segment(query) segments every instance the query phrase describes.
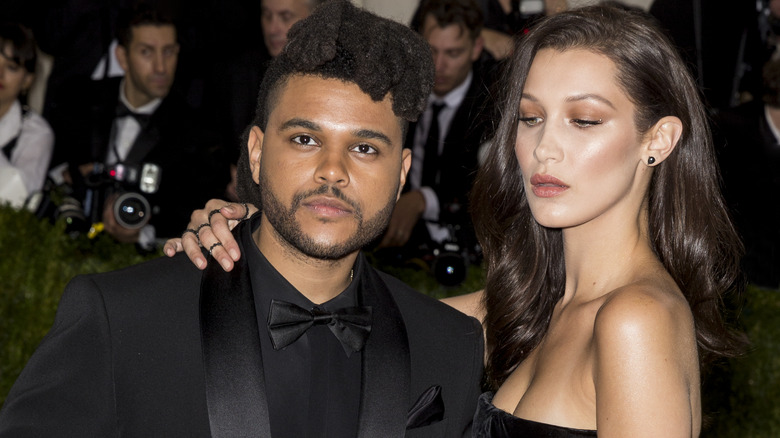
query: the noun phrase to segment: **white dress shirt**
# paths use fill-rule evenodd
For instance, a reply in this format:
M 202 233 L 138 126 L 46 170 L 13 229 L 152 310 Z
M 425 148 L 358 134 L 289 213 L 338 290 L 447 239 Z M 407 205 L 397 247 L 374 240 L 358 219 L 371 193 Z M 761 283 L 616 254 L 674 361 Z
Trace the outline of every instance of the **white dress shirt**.
M 4 154 L 0 152 L 0 168 L 15 168 L 20 174 L 28 194 L 32 193 L 41 189 L 44 183 L 47 169 L 52 155 L 54 139 L 54 134 L 48 123 L 39 115 L 30 110 L 23 115 L 21 104 L 16 100 L 9 110 L 0 120 L 0 147 L 4 146 L 15 137 L 17 137 L 17 143 L 11 154 L 10 161 Z
M 425 149 L 425 145 L 432 116 L 432 108 L 434 103 L 445 103 L 439 114 L 439 131 L 440 135 L 438 149 L 439 156 L 443 153 L 444 140 L 447 135 L 452 120 L 456 112 L 463 101 L 472 81 L 473 73 L 469 72 L 465 80 L 458 86 L 441 98 L 433 94 L 429 96 L 427 104 L 420 121 L 417 125 L 414 137 L 412 164 L 409 174 L 411 188 L 421 192 L 425 200 L 425 209 L 422 216 L 424 220 L 436 222 L 439 220 L 440 207 L 437 195 L 434 188 L 426 186 L 421 186 Z M 440 243 L 449 237 L 449 231 L 435 223 L 426 224 L 432 239 Z
M 110 165 L 116 163 L 125 159 L 141 130 L 141 126 L 133 116 L 117 117 L 114 122 L 114 137 L 111 141 L 111 146 L 106 157 L 106 164 Z M 123 78 L 119 88 L 119 100 L 124 104 L 134 113 L 150 115 L 153 114 L 162 102 L 162 99 L 157 98 L 142 106 L 136 108 L 129 103 L 124 92 L 125 86 L 125 81 Z M 120 156 L 117 158 L 116 153 Z

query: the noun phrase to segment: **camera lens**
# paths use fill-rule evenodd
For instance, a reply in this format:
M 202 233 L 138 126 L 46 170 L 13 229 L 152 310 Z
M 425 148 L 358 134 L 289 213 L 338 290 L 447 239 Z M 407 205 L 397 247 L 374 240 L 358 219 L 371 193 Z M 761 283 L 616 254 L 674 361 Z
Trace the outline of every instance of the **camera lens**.
M 133 229 L 140 228 L 147 224 L 150 218 L 150 206 L 145 197 L 137 193 L 127 192 L 118 197 L 114 204 L 114 217 L 119 224 L 126 228 Z
M 445 252 L 438 255 L 434 262 L 432 267 L 434 276 L 441 285 L 448 286 L 456 286 L 462 283 L 466 279 L 467 264 L 463 257 L 459 254 L 451 252 Z
M 81 203 L 73 197 L 68 196 L 63 199 L 62 203 L 56 211 L 55 218 L 56 220 L 63 219 L 66 223 L 66 227 L 65 231 L 68 235 L 73 236 L 84 233 L 89 230 L 89 224 L 86 219 Z

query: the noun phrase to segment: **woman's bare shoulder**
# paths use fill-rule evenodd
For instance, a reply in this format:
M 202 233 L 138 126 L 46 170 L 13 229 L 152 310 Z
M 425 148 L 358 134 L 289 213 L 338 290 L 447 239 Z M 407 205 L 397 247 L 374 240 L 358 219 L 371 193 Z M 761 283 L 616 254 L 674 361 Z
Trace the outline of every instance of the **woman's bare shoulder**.
M 686 299 L 673 282 L 655 281 L 641 281 L 623 287 L 612 292 L 603 303 L 597 313 L 594 328 L 594 337 L 596 345 L 618 347 L 617 351 L 626 351 L 626 348 L 643 348 L 657 351 L 666 349 L 674 351 L 689 360 L 695 358 L 685 353 L 688 349 L 696 353 L 695 330 L 692 313 Z
M 449 305 L 459 311 L 475 318 L 482 322 L 484 321 L 485 312 L 482 303 L 483 291 L 481 290 L 476 292 L 442 299 L 442 302 Z

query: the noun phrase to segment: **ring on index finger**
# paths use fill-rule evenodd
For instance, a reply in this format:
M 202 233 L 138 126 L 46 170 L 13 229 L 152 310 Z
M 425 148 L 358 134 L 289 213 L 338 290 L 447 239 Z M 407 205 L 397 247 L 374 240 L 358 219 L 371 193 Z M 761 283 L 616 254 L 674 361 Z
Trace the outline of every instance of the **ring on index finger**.
M 242 221 L 247 219 L 249 216 L 249 209 L 247 203 L 243 202 L 245 203 L 240 203 L 244 206 L 245 210 L 245 214 L 243 218 L 241 219 Z

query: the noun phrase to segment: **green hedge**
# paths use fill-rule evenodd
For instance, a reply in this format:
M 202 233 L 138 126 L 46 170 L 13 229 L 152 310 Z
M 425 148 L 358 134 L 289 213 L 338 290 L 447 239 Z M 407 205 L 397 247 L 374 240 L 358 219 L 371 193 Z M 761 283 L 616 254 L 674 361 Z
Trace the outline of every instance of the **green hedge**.
M 140 256 L 132 245 L 121 245 L 102 235 L 92 241 L 86 237 L 70 238 L 65 234 L 65 223 L 51 224 L 37 219 L 30 213 L 0 206 L 0 406 L 24 365 L 52 324 L 58 301 L 65 285 L 74 275 L 107 271 L 134 264 L 159 255 Z M 702 436 L 715 438 L 738 437 L 780 437 L 780 292 L 750 287 L 746 295 L 746 303 L 739 320 L 753 343 L 748 356 L 724 363 L 707 380 L 704 393 L 706 411 L 712 413 L 709 426 Z M 480 267 L 472 266 L 465 282 L 457 288 L 447 288 L 440 285 L 423 269 L 381 267 L 424 292 L 438 298 L 480 289 L 484 283 Z

